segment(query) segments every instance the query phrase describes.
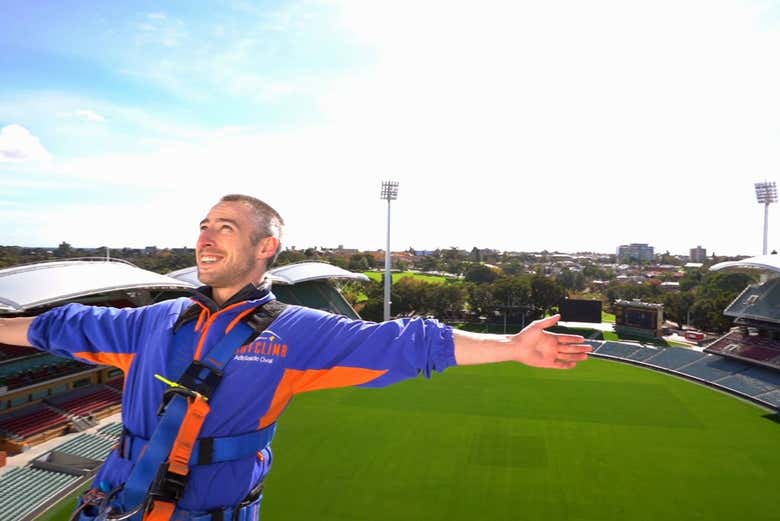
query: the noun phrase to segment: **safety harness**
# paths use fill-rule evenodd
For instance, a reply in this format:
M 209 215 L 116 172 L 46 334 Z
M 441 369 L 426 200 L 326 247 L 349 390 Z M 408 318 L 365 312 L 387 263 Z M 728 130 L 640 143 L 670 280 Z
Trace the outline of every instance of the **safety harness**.
M 150 439 L 145 439 L 124 431 L 118 449 L 122 458 L 136 462 L 124 485 L 112 491 L 90 490 L 82 499 L 82 504 L 71 519 L 85 521 L 170 521 L 186 488 L 191 466 L 237 460 L 256 455 L 270 444 L 276 429 L 275 423 L 259 430 L 235 436 L 199 438 L 199 433 L 210 411 L 209 401 L 216 391 L 222 379 L 225 367 L 232 359 L 238 349 L 266 329 L 287 306 L 274 300 L 272 295 L 268 294 L 260 300 L 254 312 L 241 321 L 234 323 L 227 333 L 209 352 L 203 360 L 194 360 L 175 381 L 160 375 L 154 375 L 169 386 L 165 391 L 158 413 L 161 417 Z M 189 521 L 242 521 L 256 518 L 262 491 L 262 481 L 247 496 L 240 504 L 199 515 L 187 515 Z M 195 326 L 187 310 L 183 313 L 175 329 L 174 348 L 184 347 L 196 337 Z

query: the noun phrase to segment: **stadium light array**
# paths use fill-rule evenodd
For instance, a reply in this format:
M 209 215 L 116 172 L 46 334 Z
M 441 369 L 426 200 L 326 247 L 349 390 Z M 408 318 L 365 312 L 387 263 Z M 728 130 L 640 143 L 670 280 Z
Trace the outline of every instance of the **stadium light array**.
M 397 199 L 399 182 L 395 181 L 382 181 L 381 198 L 387 201 L 387 245 L 385 255 L 385 270 L 384 293 L 384 308 L 383 319 L 386 321 L 390 319 L 390 307 L 391 303 L 390 299 L 391 291 L 391 274 L 390 269 L 391 265 L 390 244 L 390 202 Z
M 771 182 L 765 181 L 763 182 L 755 183 L 755 189 L 757 200 L 759 204 L 764 204 L 764 223 L 763 246 L 762 252 L 765 256 L 768 252 L 768 209 L 770 204 L 778 202 L 776 183 L 773 181 Z

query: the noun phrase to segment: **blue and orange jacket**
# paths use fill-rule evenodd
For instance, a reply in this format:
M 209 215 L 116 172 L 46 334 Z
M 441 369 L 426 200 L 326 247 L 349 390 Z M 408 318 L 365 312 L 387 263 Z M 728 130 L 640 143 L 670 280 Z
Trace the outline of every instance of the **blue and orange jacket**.
M 423 373 L 426 377 L 455 364 L 452 328 L 434 320 L 406 319 L 377 323 L 355 320 L 305 307 L 289 306 L 255 339 L 237 349 L 235 356 L 227 365 L 221 384 L 210 401 L 211 411 L 200 433 L 201 437 L 233 436 L 258 430 L 275 423 L 295 394 L 314 390 L 350 386 L 382 387 Z M 56 354 L 88 362 L 121 367 L 125 376 L 122 413 L 125 430 L 135 436 L 149 440 L 159 419 L 156 412 L 166 386 L 153 376 L 179 374 L 195 359 L 201 360 L 235 323 L 253 312 L 268 292 L 249 285 L 220 308 L 210 298 L 210 288 L 203 288 L 192 298 L 180 298 L 145 307 L 120 309 L 69 304 L 42 314 L 33 321 L 28 336 L 32 345 Z M 192 466 L 187 490 L 178 505 L 182 510 L 203 511 L 239 503 L 255 485 L 265 478 L 273 461 L 270 447 L 257 456 L 234 461 Z M 126 481 L 133 463 L 114 450 L 94 481 L 114 487 Z M 188 347 L 174 346 L 174 326 L 185 311 L 196 320 L 192 342 Z

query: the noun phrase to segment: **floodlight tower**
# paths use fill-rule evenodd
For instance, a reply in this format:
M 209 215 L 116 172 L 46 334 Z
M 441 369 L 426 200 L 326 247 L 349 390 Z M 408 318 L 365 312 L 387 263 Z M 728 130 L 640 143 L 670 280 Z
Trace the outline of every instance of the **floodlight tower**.
M 387 201 L 387 245 L 385 255 L 385 270 L 384 293 L 384 311 L 383 320 L 388 321 L 390 317 L 391 274 L 390 270 L 391 266 L 390 243 L 390 202 L 397 199 L 398 193 L 398 187 L 399 183 L 396 181 L 382 181 L 381 198 Z
M 775 182 L 763 181 L 765 182 L 755 183 L 755 190 L 758 203 L 764 204 L 764 223 L 763 246 L 763 255 L 768 254 L 768 209 L 770 204 L 778 202 L 777 190 Z

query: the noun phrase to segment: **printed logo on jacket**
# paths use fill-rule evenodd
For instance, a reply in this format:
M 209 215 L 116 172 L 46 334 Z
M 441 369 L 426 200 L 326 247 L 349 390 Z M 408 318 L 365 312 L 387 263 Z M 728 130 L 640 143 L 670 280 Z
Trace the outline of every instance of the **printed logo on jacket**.
M 287 358 L 288 346 L 277 334 L 270 330 L 265 330 L 262 334 L 249 344 L 243 346 L 237 350 L 234 360 L 246 362 L 256 362 L 269 364 L 273 364 L 275 359 L 280 358 Z

